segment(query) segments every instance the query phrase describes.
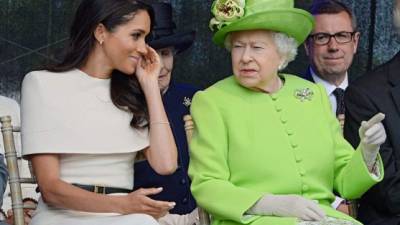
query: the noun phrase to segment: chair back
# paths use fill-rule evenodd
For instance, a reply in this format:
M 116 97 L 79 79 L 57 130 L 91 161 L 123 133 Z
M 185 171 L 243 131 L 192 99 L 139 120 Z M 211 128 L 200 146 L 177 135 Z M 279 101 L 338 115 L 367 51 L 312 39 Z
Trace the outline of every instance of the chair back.
M 183 118 L 187 141 L 188 144 L 188 146 L 191 140 L 194 128 L 194 125 L 193 120 L 191 115 L 185 115 Z M 200 225 L 210 225 L 210 215 L 203 209 L 199 207 L 198 206 L 198 210 Z
M 19 168 L 18 163 L 18 157 L 17 152 L 15 147 L 14 132 L 20 132 L 20 127 L 14 126 L 12 125 L 11 116 L 4 116 L 0 117 L 1 129 L 3 140 L 4 145 L 5 155 L 9 177 L 9 185 L 11 193 L 11 197 L 12 207 L 14 218 L 14 225 L 24 225 L 24 218 L 22 194 L 21 187 L 21 183 L 30 183 L 35 184 L 36 182 L 34 178 L 20 178 Z

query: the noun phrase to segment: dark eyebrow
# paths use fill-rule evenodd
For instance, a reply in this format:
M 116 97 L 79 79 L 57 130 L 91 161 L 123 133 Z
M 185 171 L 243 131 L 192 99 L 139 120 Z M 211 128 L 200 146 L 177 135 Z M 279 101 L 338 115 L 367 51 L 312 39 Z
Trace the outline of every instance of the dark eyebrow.
M 133 32 L 138 32 L 142 34 L 143 34 L 147 33 L 143 30 L 141 29 L 134 29 Z
M 314 35 L 314 36 L 318 34 L 334 35 L 336 34 L 345 33 L 354 33 L 357 31 L 349 31 L 341 30 L 343 31 L 339 31 L 337 32 L 332 34 L 327 32 L 319 32 L 311 34 L 311 36 Z

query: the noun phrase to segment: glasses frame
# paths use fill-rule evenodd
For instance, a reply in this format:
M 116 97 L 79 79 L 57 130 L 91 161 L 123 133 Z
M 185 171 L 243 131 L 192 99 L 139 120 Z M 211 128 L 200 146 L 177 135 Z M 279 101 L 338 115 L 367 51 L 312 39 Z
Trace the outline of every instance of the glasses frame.
M 341 31 L 333 34 L 322 32 L 312 34 L 308 36 L 309 39 L 313 41 L 313 43 L 317 45 L 322 46 L 326 45 L 330 43 L 332 38 L 334 38 L 337 43 L 340 44 L 344 44 L 349 43 L 353 40 L 356 33 L 357 35 L 358 31 L 354 31 L 350 32 L 346 31 Z M 323 44 L 319 43 L 318 44 L 315 38 L 317 35 L 321 35 L 322 34 L 329 36 L 329 38 L 327 42 Z M 351 35 L 349 40 L 348 41 L 342 42 L 338 41 L 337 36 L 338 35 L 344 33 L 349 34 Z

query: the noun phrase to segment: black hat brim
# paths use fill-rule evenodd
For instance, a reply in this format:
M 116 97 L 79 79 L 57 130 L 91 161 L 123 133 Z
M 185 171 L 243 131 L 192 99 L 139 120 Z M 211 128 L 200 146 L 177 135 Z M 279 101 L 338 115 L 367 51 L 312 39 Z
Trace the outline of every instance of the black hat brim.
M 155 50 L 173 46 L 177 52 L 178 53 L 179 53 L 185 50 L 189 47 L 191 46 L 194 41 L 195 37 L 195 31 L 189 31 L 187 32 L 176 33 L 168 36 L 164 36 L 158 39 L 149 41 L 148 43 L 152 48 L 157 49 Z

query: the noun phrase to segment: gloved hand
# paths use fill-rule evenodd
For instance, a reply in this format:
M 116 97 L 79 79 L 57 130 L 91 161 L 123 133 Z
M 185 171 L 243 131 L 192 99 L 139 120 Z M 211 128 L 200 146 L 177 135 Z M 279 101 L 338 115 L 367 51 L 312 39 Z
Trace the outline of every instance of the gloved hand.
M 163 217 L 159 218 L 158 223 L 159 221 L 160 225 L 197 225 L 199 224 L 199 220 L 198 211 L 196 207 L 191 213 L 182 215 L 174 214 L 168 214 Z
M 369 170 L 371 170 L 376 160 L 379 149 L 381 144 L 385 142 L 386 138 L 386 133 L 384 128 L 381 122 L 386 116 L 382 113 L 378 113 L 366 122 L 367 121 L 362 121 L 361 125 L 359 129 L 360 145 L 363 155 L 364 160 Z
M 270 216 L 291 217 L 296 217 L 302 220 L 311 221 L 321 221 L 326 217 L 325 213 L 316 202 L 310 200 L 298 195 L 273 195 L 269 194 L 264 196 L 246 212 L 249 214 L 254 215 L 266 215 Z

